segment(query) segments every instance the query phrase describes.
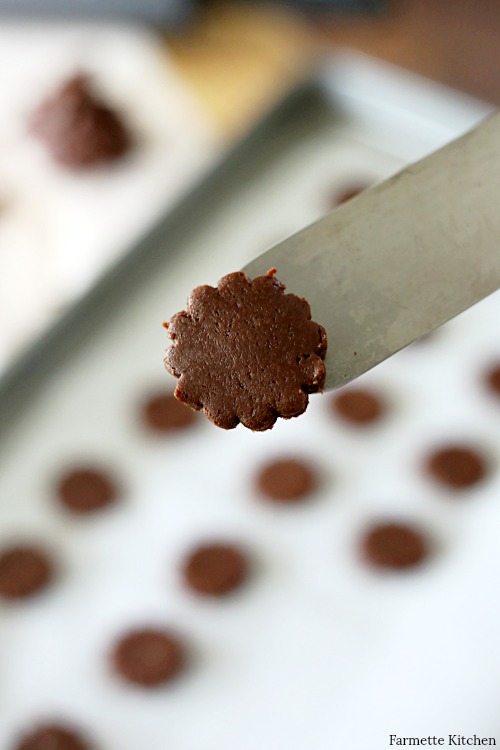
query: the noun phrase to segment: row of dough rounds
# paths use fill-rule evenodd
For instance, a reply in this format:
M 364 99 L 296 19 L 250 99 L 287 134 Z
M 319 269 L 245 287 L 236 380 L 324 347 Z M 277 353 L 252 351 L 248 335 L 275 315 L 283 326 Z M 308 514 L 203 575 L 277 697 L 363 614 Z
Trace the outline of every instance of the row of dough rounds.
M 109 649 L 110 669 L 123 681 L 144 689 L 159 686 L 175 678 L 188 664 L 188 648 L 180 634 L 170 627 L 156 628 L 141 625 L 120 633 Z M 251 552 L 230 540 L 208 540 L 193 546 L 179 563 L 179 572 L 185 586 L 195 596 L 215 598 L 224 597 L 241 588 L 252 575 L 253 564 Z M 381 570 L 403 571 L 419 565 L 429 556 L 431 547 L 426 530 L 395 519 L 370 525 L 358 540 L 359 556 L 366 564 Z M 48 549 L 33 543 L 20 542 L 0 550 L 0 595 L 4 600 L 20 602 L 40 593 L 57 579 L 57 568 Z M 312 502 L 321 481 L 317 467 L 295 455 L 287 455 L 262 465 L 255 471 L 253 481 L 255 496 L 284 507 Z M 54 488 L 54 500 L 63 512 L 79 515 L 97 515 L 120 500 L 120 483 L 102 467 L 77 465 L 60 477 Z M 425 456 L 421 466 L 432 480 L 445 486 L 456 495 L 487 479 L 492 470 L 486 458 L 474 446 L 449 444 Z M 381 392 L 351 387 L 347 387 L 325 399 L 325 406 L 332 417 L 355 426 L 359 430 L 375 429 L 388 415 L 388 402 Z M 167 435 L 181 431 L 196 429 L 200 416 L 183 405 L 170 394 L 161 393 L 150 397 L 143 404 L 141 414 L 144 423 L 153 433 Z M 89 750 L 94 745 L 78 731 L 64 723 L 51 722 L 27 730 L 15 744 L 15 750 Z M 500 364 L 495 364 L 484 374 L 484 385 L 493 397 L 500 398 Z

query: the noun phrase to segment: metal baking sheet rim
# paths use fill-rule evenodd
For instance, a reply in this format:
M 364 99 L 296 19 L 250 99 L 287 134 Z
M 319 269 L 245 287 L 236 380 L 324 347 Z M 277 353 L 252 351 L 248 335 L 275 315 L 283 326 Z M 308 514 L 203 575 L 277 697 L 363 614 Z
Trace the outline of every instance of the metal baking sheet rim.
M 215 206 L 223 204 L 224 196 L 230 194 L 232 181 L 240 182 L 249 172 L 255 172 L 271 151 L 286 148 L 291 138 L 299 138 L 337 111 L 340 118 L 348 113 L 370 119 L 381 127 L 388 117 L 398 119 L 403 127 L 418 128 L 420 133 L 425 126 L 441 127 L 443 145 L 457 134 L 457 129 L 464 132 L 493 111 L 491 105 L 359 53 L 341 51 L 322 64 L 321 68 L 300 82 L 237 144 L 221 160 L 179 204 L 160 219 L 147 235 L 137 242 L 97 281 L 95 285 L 13 362 L 0 378 L 0 439 L 7 433 L 10 422 L 35 394 L 41 381 L 89 334 L 102 316 L 115 313 L 115 308 L 126 299 L 127 291 L 154 271 L 155 267 L 171 254 L 182 236 L 199 230 L 204 212 L 212 212 Z M 193 227 L 193 216 L 198 217 Z

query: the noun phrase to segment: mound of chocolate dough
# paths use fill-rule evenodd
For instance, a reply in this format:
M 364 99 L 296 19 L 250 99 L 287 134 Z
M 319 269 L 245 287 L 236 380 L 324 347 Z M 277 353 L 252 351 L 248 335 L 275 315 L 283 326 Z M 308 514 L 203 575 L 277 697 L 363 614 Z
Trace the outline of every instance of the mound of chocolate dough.
M 101 469 L 85 466 L 80 466 L 73 469 L 63 475 L 60 479 L 56 489 L 59 503 L 67 510 L 75 514 L 89 514 L 113 504 L 117 498 L 118 490 L 113 478 Z
M 318 478 L 315 468 L 308 462 L 294 457 L 290 457 L 271 461 L 261 468 L 255 479 L 256 488 L 266 499 L 285 504 L 296 503 L 308 499 L 318 486 Z
M 46 724 L 38 727 L 21 738 L 20 742 L 16 745 L 15 750 L 90 750 L 90 746 L 87 741 L 74 731 L 73 729 L 61 724 Z
M 96 94 L 88 77 L 83 75 L 78 75 L 67 81 L 41 104 L 32 115 L 30 122 L 30 129 L 46 146 L 55 161 L 71 169 L 78 169 L 95 166 L 115 161 L 123 156 L 131 148 L 131 139 L 127 129 L 119 116 Z
M 271 269 L 267 274 L 252 280 L 240 272 L 230 274 L 222 278 L 216 287 L 206 285 L 196 288 L 189 297 L 187 310 L 177 313 L 166 326 L 173 343 L 165 354 L 165 367 L 179 379 L 175 393 L 176 397 L 196 410 L 202 410 L 213 423 L 225 429 L 232 429 L 240 423 L 255 432 L 271 428 L 278 417 L 289 418 L 299 416 L 307 409 L 309 393 L 321 391 L 326 375 L 324 360 L 327 347 L 327 336 L 324 328 L 311 320 L 310 306 L 306 300 L 293 294 L 285 294 L 285 286 L 275 277 L 276 269 Z
M 244 581 L 247 576 L 248 568 L 248 562 L 246 554 L 235 545 L 226 543 L 213 543 L 200 546 L 191 552 L 184 562 L 183 569 L 183 576 L 186 583 L 189 587 L 198 593 L 214 597 L 223 596 L 238 588 Z
M 168 433 L 185 429 L 193 425 L 197 421 L 197 416 L 188 408 L 177 400 L 172 393 L 161 393 L 151 396 L 143 405 L 143 418 L 144 422 L 153 432 L 160 433 Z
M 374 567 L 390 569 L 401 569 L 412 568 L 425 560 L 428 550 L 426 541 L 420 530 L 408 524 L 391 522 L 377 524 L 367 531 L 361 542 L 364 559 Z
M 364 389 L 356 388 L 358 389 L 350 388 L 335 395 L 332 401 L 334 413 L 345 421 L 362 425 L 368 424 L 378 421 L 384 414 L 385 406 L 380 397 L 374 392 Z
M 463 490 L 471 487 L 481 482 L 488 475 L 488 467 L 484 458 L 475 448 L 465 445 L 449 445 L 434 451 L 427 458 L 426 467 L 428 472 L 435 480 L 455 490 Z
M 485 375 L 485 381 L 487 386 L 491 391 L 493 393 L 500 396 L 500 364 L 497 363 L 488 370 Z
M 51 558 L 44 549 L 33 544 L 15 545 L 3 549 L 0 553 L 0 598 L 8 600 L 17 600 L 26 598 L 36 594 L 47 587 L 54 577 L 54 566 Z
M 146 628 L 129 632 L 117 642 L 112 654 L 112 661 L 116 671 L 125 681 L 149 688 L 163 684 L 169 681 L 182 670 L 185 660 L 185 653 L 183 645 L 177 637 L 168 631 L 154 628 Z

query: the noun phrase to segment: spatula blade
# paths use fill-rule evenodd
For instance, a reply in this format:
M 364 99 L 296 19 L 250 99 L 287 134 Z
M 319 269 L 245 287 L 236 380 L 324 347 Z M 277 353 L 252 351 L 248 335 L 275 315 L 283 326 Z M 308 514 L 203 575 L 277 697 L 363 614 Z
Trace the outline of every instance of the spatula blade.
M 243 271 L 251 277 L 263 274 L 271 267 L 277 267 L 277 277 L 287 285 L 287 290 L 306 298 L 311 305 L 313 319 L 324 326 L 328 332 L 327 375 L 325 389 L 332 389 L 350 381 L 499 288 L 500 284 L 500 117 L 498 113 L 469 133 L 338 208 L 334 212 L 275 246 L 246 266 Z

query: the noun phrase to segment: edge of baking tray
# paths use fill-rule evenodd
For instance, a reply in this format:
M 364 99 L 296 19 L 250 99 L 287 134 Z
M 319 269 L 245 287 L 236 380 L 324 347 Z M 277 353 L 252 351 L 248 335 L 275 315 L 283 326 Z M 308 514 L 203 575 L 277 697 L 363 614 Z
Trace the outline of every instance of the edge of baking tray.
M 340 52 L 323 64 L 320 70 L 300 82 L 238 143 L 221 160 L 178 204 L 165 215 L 108 270 L 99 278 L 95 285 L 65 312 L 62 317 L 29 346 L 5 371 L 0 378 L 0 415 L 3 425 L 22 408 L 36 392 L 42 379 L 57 367 L 95 327 L 99 320 L 163 261 L 166 254 L 170 255 L 190 226 L 194 214 L 198 226 L 232 191 L 234 185 L 256 173 L 272 154 L 288 146 L 293 138 L 300 138 L 332 116 L 332 111 L 368 114 L 374 123 L 387 121 L 387 115 L 400 122 L 402 128 L 419 128 L 419 136 L 426 127 L 433 127 L 435 143 L 436 127 L 440 128 L 443 145 L 455 135 L 459 129 L 464 131 L 491 112 L 492 107 L 480 101 L 389 65 L 357 53 Z M 286 139 L 281 138 L 284 128 L 288 134 Z

